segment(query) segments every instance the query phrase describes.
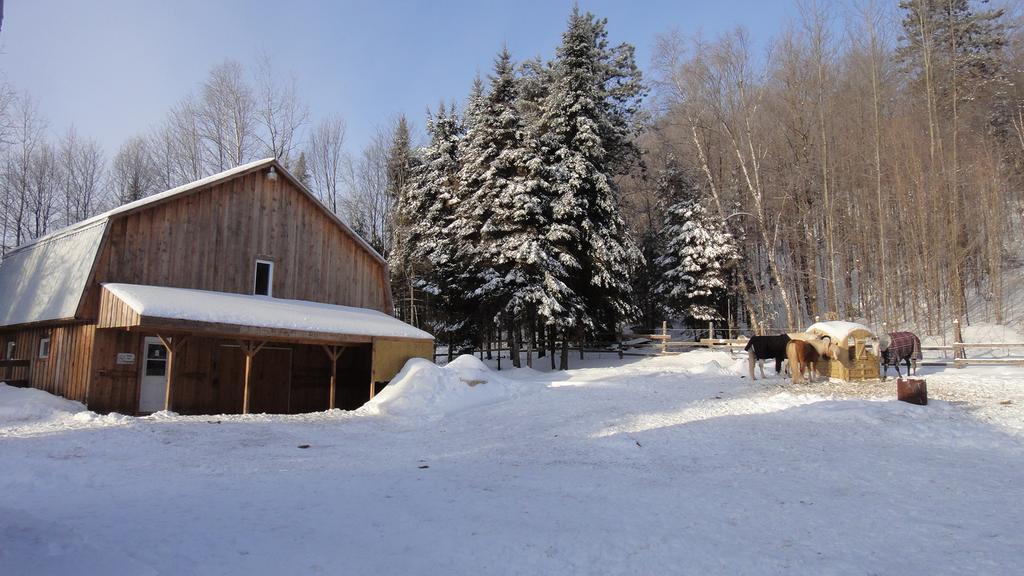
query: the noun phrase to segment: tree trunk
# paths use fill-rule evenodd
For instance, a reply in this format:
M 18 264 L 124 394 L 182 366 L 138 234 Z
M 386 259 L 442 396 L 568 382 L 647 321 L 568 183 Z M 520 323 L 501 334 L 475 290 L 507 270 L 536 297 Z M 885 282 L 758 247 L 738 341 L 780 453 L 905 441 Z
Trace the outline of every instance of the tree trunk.
M 550 367 L 552 371 L 556 369 L 555 351 L 556 347 L 556 329 L 554 325 L 548 327 L 547 335 L 548 333 L 547 339 L 550 361 Z
M 533 368 L 533 352 L 536 345 L 536 321 L 535 314 L 531 313 L 528 319 L 529 338 L 528 345 L 526 352 L 526 362 L 528 367 Z
M 510 315 L 508 327 L 510 354 L 513 367 L 520 368 L 521 364 L 520 349 L 521 333 L 520 326 L 518 326 L 515 317 Z
M 564 329 L 562 332 L 561 353 L 559 370 L 568 370 L 569 350 L 569 333 L 568 329 Z

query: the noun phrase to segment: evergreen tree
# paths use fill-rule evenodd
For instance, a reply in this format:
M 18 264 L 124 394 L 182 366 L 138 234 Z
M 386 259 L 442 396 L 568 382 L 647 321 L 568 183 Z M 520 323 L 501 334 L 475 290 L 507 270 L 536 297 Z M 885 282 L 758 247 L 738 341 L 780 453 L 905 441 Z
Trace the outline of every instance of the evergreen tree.
M 388 150 L 387 161 L 387 192 L 393 202 L 398 202 L 408 179 L 411 169 L 414 163 L 414 157 L 410 142 L 410 133 L 406 117 L 403 115 L 397 118 Z
M 582 299 L 583 305 L 571 320 L 582 326 L 612 330 L 618 322 L 636 315 L 636 309 L 630 300 L 629 278 L 642 256 L 627 231 L 619 210 L 618 191 L 614 178 L 626 172 L 638 156 L 633 139 L 637 125 L 637 111 L 643 92 L 631 45 L 608 48 L 605 21 L 579 11 L 578 7 L 573 10 L 552 68 L 554 82 L 545 104 L 540 123 L 546 162 L 553 170 L 552 226 L 548 237 L 563 251 L 562 263 L 572 271 L 569 285 Z
M 459 164 L 458 150 L 461 128 L 454 107 L 447 111 L 442 103 L 436 114 L 428 118 L 427 129 L 431 141 L 421 152 L 422 162 L 412 170 L 406 191 L 397 209 L 401 218 L 409 222 L 402 250 L 394 251 L 396 263 L 408 270 L 410 291 L 418 290 L 426 294 L 423 298 L 434 313 L 424 321 L 431 323 L 435 331 L 449 335 L 457 326 L 448 321 L 437 322 L 436 313 L 447 319 L 459 316 L 459 305 L 463 300 L 456 295 L 459 285 L 456 261 L 452 258 L 453 246 L 447 232 L 454 218 L 456 199 L 459 192 L 458 179 Z
M 660 236 L 665 239 L 664 252 L 655 263 L 659 278 L 656 289 L 669 313 L 680 315 L 692 323 L 723 320 L 719 310 L 727 294 L 727 269 L 739 256 L 733 237 L 725 230 L 724 224 L 705 210 L 695 189 L 678 166 L 671 160 L 659 180 L 658 191 L 659 197 L 667 206 L 664 223 Z
M 309 172 L 306 158 L 305 151 L 301 151 L 299 155 L 295 161 L 291 163 L 290 170 L 297 180 L 305 187 L 309 188 L 311 184 L 310 183 Z
M 400 116 L 396 123 L 386 157 L 386 192 L 391 201 L 391 212 L 388 216 L 388 223 L 390 230 L 390 250 L 387 255 L 391 274 L 392 287 L 400 317 L 416 326 L 418 322 L 414 290 L 415 272 L 412 267 L 411 254 L 410 227 L 418 216 L 416 212 L 409 209 L 418 201 L 414 198 L 406 198 L 410 191 L 410 177 L 414 164 L 414 155 L 410 145 L 410 136 L 407 122 L 404 116 Z
M 562 318 L 575 298 L 565 282 L 565 257 L 550 236 L 549 208 L 553 199 L 548 181 L 547 168 L 541 159 L 537 143 L 517 109 L 519 87 L 507 48 L 497 57 L 489 91 L 482 102 L 474 123 L 466 133 L 461 181 L 466 193 L 459 205 L 459 212 L 454 227 L 463 251 L 459 259 L 473 271 L 475 287 L 467 296 L 496 318 L 507 317 L 514 323 L 524 315 L 531 320 L 535 314 L 548 319 Z
M 974 9 L 969 0 L 903 0 L 898 4 L 903 12 L 901 44 L 897 50 L 896 57 L 917 82 L 924 84 L 926 75 L 931 68 L 930 80 L 942 104 L 948 105 L 953 93 L 953 76 L 956 72 L 958 101 L 970 101 L 979 90 L 988 88 L 994 83 L 1001 87 L 1006 81 L 1002 51 L 1007 42 L 1004 9 Z

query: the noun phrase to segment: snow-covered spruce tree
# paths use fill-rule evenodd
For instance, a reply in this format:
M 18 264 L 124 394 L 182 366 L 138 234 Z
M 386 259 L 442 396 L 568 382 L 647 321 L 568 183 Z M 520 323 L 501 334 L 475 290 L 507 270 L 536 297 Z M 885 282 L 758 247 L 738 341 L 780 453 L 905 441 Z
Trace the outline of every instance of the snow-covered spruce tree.
M 668 312 L 679 315 L 692 324 L 723 320 L 719 309 L 727 294 L 728 267 L 739 257 L 734 240 L 720 220 L 709 213 L 701 203 L 698 192 L 677 164 L 670 160 L 658 182 L 658 196 L 667 206 L 664 223 L 660 234 L 665 242 L 664 252 L 654 265 L 660 276 L 655 291 L 661 296 Z
M 428 118 L 427 126 L 430 142 L 420 153 L 421 163 L 412 171 L 406 194 L 398 209 L 410 223 L 407 229 L 406 243 L 408 247 L 409 268 L 413 271 L 414 287 L 420 292 L 428 316 L 422 320 L 437 335 L 445 339 L 450 345 L 465 325 L 466 311 L 461 293 L 464 282 L 458 260 L 453 257 L 456 251 L 448 231 L 454 219 L 459 192 L 459 144 L 462 128 L 454 106 L 446 110 L 443 102 L 435 113 Z
M 626 172 L 638 157 L 634 139 L 638 126 L 637 114 L 643 89 L 630 44 L 608 47 L 605 22 L 574 7 L 552 66 L 553 83 L 544 106 L 540 127 L 546 163 L 553 169 L 553 192 L 551 238 L 578 265 L 568 284 L 582 299 L 583 308 L 568 320 L 579 329 L 614 330 L 618 323 L 637 314 L 630 298 L 630 275 L 642 257 L 627 231 L 619 210 L 618 190 L 614 178 Z M 563 368 L 566 354 L 563 346 Z
M 391 198 L 391 212 L 388 216 L 387 223 L 390 233 L 390 251 L 386 254 L 390 268 L 392 289 L 398 314 L 405 321 L 419 326 L 418 312 L 414 285 L 416 273 L 414 263 L 411 258 L 410 227 L 417 217 L 417 213 L 409 208 L 418 201 L 408 196 L 416 194 L 411 188 L 411 176 L 416 164 L 414 152 L 411 148 L 408 124 L 404 116 L 400 116 L 396 124 L 387 150 L 386 167 L 386 194 Z
M 472 125 L 468 130 L 463 149 L 461 181 L 465 194 L 460 202 L 455 226 L 461 250 L 460 261 L 475 273 L 474 288 L 467 296 L 498 321 L 506 321 L 516 331 L 522 320 L 532 321 L 538 315 L 548 318 L 560 318 L 575 297 L 564 281 L 566 256 L 552 242 L 550 236 L 549 208 L 553 199 L 547 176 L 548 168 L 541 159 L 537 143 L 517 110 L 518 86 L 510 56 L 506 48 L 496 59 L 490 88 Z M 518 365 L 518 354 L 513 353 L 513 362 Z

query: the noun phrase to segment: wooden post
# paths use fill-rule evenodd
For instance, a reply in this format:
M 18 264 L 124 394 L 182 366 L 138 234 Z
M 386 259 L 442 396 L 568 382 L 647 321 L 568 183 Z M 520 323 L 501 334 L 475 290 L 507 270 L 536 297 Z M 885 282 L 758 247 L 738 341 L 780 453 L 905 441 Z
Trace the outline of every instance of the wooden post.
M 715 337 L 714 326 L 714 322 L 709 322 L 709 339 L 714 339 Z
M 178 350 L 186 343 L 188 336 L 163 336 L 158 334 L 157 336 L 167 351 L 166 376 L 165 405 L 163 410 L 171 411 L 173 396 L 173 387 L 174 365 Z
M 337 361 L 344 349 L 344 347 L 323 345 L 324 350 L 328 356 L 331 362 L 330 382 L 329 403 L 329 409 L 334 409 L 336 406 L 336 377 Z
M 966 352 L 964 347 L 962 346 L 963 342 L 960 321 L 956 317 L 953 321 L 954 343 L 954 358 L 962 359 L 966 358 Z
M 663 354 L 667 353 L 667 344 L 668 340 L 667 335 L 667 321 L 663 321 L 662 326 L 662 334 L 665 338 L 662 339 L 661 352 Z
M 258 344 L 248 341 L 239 341 L 240 348 L 245 355 L 244 382 L 243 393 L 243 401 L 242 414 L 249 414 L 250 398 L 250 387 L 252 368 L 252 362 L 254 357 L 262 348 L 267 342 L 262 342 Z

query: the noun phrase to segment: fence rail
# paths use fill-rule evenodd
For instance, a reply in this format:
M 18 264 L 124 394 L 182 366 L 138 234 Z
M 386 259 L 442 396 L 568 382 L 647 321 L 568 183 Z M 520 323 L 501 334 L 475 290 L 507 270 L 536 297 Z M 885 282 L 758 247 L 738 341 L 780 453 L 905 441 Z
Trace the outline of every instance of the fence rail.
M 752 331 L 741 329 L 717 329 L 712 326 L 706 329 L 669 329 L 664 322 L 660 333 L 633 333 L 634 339 L 650 339 L 661 355 L 676 355 L 688 349 L 706 348 L 711 349 L 726 349 L 733 354 L 742 351 L 748 340 L 747 336 Z M 970 365 L 1024 365 L 1024 356 L 1009 356 L 1009 349 L 1024 348 L 1024 342 L 1014 343 L 974 343 L 954 342 L 950 344 L 920 346 L 923 352 L 942 352 L 942 358 L 925 358 L 918 364 L 928 366 L 952 366 L 960 368 Z M 600 346 L 569 347 L 569 351 L 581 353 L 609 353 L 618 354 L 620 358 L 626 356 L 649 356 L 643 352 L 630 352 L 630 346 L 621 342 Z M 500 363 L 504 353 L 511 353 L 510 347 L 504 346 L 493 347 L 489 350 L 477 348 L 462 352 L 482 357 L 496 355 Z M 1007 357 L 991 358 L 967 358 L 968 350 L 1002 349 L 1007 351 Z M 740 334 L 742 338 L 713 338 L 715 333 Z M 434 359 L 446 357 L 448 353 L 435 351 Z M 526 353 L 529 347 L 522 347 L 520 351 Z M 538 348 L 531 351 L 537 356 Z M 560 348 L 553 352 L 559 355 Z M 946 356 L 951 351 L 953 358 Z M 786 332 L 780 329 L 774 332 Z

